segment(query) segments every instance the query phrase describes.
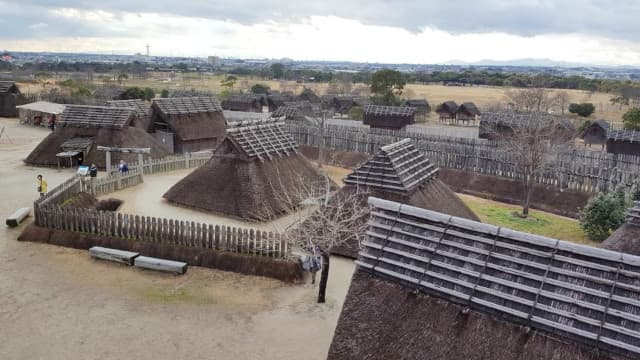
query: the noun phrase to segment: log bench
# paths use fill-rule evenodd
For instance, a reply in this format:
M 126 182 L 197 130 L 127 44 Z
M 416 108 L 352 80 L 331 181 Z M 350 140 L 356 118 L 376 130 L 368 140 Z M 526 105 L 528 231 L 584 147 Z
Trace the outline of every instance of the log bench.
M 96 246 L 89 248 L 90 254 L 92 258 L 96 258 L 125 264 L 130 265 L 134 265 L 134 259 L 138 257 L 139 253 L 108 248 Z
M 10 227 L 15 227 L 19 225 L 24 219 L 30 215 L 31 209 L 32 208 L 26 207 L 25 208 L 21 208 L 17 210 L 6 219 L 6 225 Z
M 186 273 L 188 267 L 187 263 L 156 258 L 149 257 L 143 256 L 139 256 L 134 259 L 134 266 L 141 268 L 154 270 L 174 273 L 178 274 L 182 274 Z

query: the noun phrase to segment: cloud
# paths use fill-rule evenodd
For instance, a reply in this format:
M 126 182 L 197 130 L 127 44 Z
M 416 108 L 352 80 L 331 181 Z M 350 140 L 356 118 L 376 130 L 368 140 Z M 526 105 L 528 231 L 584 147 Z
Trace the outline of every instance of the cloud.
M 29 28 L 32 29 L 40 29 L 48 27 L 48 24 L 40 22 L 41 23 L 36 23 L 29 25 Z
M 633 40 L 640 37 L 640 23 L 636 18 L 640 11 L 640 2 L 633 0 L 608 1 L 604 0 L 398 0 L 327 0 L 321 1 L 275 0 L 266 2 L 254 0 L 214 1 L 184 0 L 177 3 L 173 0 L 114 0 L 106 2 L 83 0 L 20 0 L 21 6 L 29 5 L 44 8 L 69 8 L 87 10 L 103 10 L 115 13 L 155 13 L 231 21 L 246 25 L 271 21 L 289 22 L 312 16 L 333 16 L 360 21 L 365 24 L 398 27 L 414 32 L 419 32 L 426 27 L 438 28 L 454 34 L 502 32 L 517 35 L 527 36 L 575 33 L 603 36 L 611 38 Z

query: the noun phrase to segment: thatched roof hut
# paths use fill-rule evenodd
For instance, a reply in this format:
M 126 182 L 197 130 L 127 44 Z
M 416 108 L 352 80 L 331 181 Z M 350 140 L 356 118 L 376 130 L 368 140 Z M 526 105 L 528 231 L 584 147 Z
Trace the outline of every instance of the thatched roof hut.
M 591 146 L 593 144 L 601 145 L 603 148 L 607 141 L 607 135 L 610 128 L 610 124 L 606 120 L 600 119 L 593 122 L 583 130 L 580 136 L 584 141 L 585 145 Z
M 306 117 L 312 117 L 316 116 L 319 111 L 319 109 L 308 101 L 295 101 L 293 102 L 286 102 L 272 113 L 271 112 L 271 116 L 275 118 L 280 118 L 284 117 L 286 121 L 302 122 L 306 121 Z
M 640 203 L 636 202 L 634 206 L 628 210 L 626 217 L 625 223 L 614 232 L 614 233 L 601 243 L 601 247 L 605 249 L 636 255 L 640 255 Z
M 18 111 L 16 106 L 22 104 L 22 96 L 15 82 L 11 81 L 0 81 L 0 117 L 18 117 Z
M 573 138 L 576 130 L 573 124 L 569 119 L 556 115 L 540 112 L 521 112 L 506 111 L 502 112 L 486 112 L 481 115 L 479 126 L 479 138 L 495 140 L 505 137 L 510 137 L 513 133 L 513 129 L 520 127 L 524 127 L 531 126 L 542 119 L 547 123 L 556 127 L 558 131 L 558 135 L 562 137 Z
M 212 97 L 186 97 L 184 98 L 168 98 L 154 99 L 151 108 L 151 125 L 152 131 L 174 134 L 174 151 L 179 153 L 192 152 L 208 149 L 214 149 L 224 137 L 225 129 L 225 119 L 219 104 Z
M 224 110 L 236 111 L 249 112 L 262 112 L 262 96 L 254 95 L 234 95 L 222 101 L 221 105 Z
M 457 120 L 465 122 L 471 121 L 475 121 L 477 116 L 481 116 L 481 112 L 473 102 L 465 102 L 458 107 L 456 114 Z
M 479 221 L 478 217 L 467 207 L 447 185 L 437 178 L 439 169 L 427 159 L 425 155 L 416 148 L 412 140 L 408 138 L 383 147 L 371 158 L 356 168 L 344 180 L 345 185 L 340 192 L 361 194 L 362 206 L 367 206 L 367 197 L 371 196 L 399 202 L 472 220 Z M 359 246 L 355 237 L 350 239 L 342 246 L 334 248 L 334 253 L 339 255 L 356 258 Z
M 297 190 L 303 182 L 308 186 L 325 186 L 324 178 L 308 160 L 298 153 L 297 145 L 283 127 L 283 123 L 274 119 L 230 124 L 225 139 L 218 147 L 209 161 L 169 189 L 164 195 L 167 200 L 177 204 L 248 220 L 267 220 L 285 213 L 296 207 L 300 201 L 305 200 L 302 193 Z
M 458 105 L 453 101 L 446 101 L 436 107 L 436 113 L 438 114 L 441 121 L 455 119 L 458 109 Z
M 606 148 L 608 153 L 619 154 L 640 155 L 640 131 L 630 130 L 609 130 L 607 134 Z
M 372 215 L 350 288 L 343 306 L 327 359 L 460 359 L 479 360 L 490 359 L 513 360 L 555 359 L 576 360 L 627 360 L 640 357 L 640 283 L 640 257 L 533 235 L 453 217 L 427 210 L 371 197 Z
M 401 129 L 411 124 L 415 124 L 415 108 L 404 106 L 400 107 L 396 106 L 368 105 L 364 105 L 363 124 L 368 125 L 372 128 L 395 129 Z
M 31 165 L 51 166 L 83 163 L 87 164 L 94 163 L 101 168 L 106 168 L 105 153 L 96 150 L 98 146 L 115 147 L 129 147 L 151 148 L 151 157 L 158 158 L 168 155 L 160 143 L 144 130 L 134 126 L 137 117 L 133 111 L 127 108 L 106 107 L 102 106 L 66 105 L 61 118 L 57 123 L 56 130 L 43 139 L 27 157 L 24 162 Z M 130 162 L 137 160 L 136 154 L 127 154 L 113 153 L 112 162 L 117 162 L 121 159 Z
M 423 119 L 425 119 L 427 114 L 431 112 L 431 107 L 427 100 L 425 99 L 408 99 L 404 101 L 403 106 L 405 106 L 412 107 L 416 109 L 415 113 L 417 117 L 419 117 Z
M 106 102 L 106 106 L 124 108 L 130 109 L 135 113 L 136 117 L 136 123 L 132 125 L 139 127 L 147 131 L 150 129 L 150 105 L 141 99 L 130 99 L 128 100 L 112 100 Z

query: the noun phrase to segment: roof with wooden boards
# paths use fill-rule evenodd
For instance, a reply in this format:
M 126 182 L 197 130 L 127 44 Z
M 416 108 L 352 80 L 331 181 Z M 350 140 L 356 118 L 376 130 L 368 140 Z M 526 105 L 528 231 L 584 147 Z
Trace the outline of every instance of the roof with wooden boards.
M 293 153 L 297 153 L 297 145 L 291 136 L 283 128 L 284 123 L 279 121 L 279 119 L 269 119 L 243 122 L 227 128 L 227 138 L 249 157 L 264 160 L 265 157 L 269 159 L 275 156 L 287 156 Z
M 236 111 L 224 110 L 223 113 L 227 123 L 230 126 L 240 126 L 241 123 L 253 121 L 264 121 L 270 119 L 271 115 L 268 113 L 246 112 L 242 111 Z
M 10 91 L 12 87 L 16 85 L 15 82 L 11 81 L 0 81 L 0 93 L 6 93 Z
M 91 128 L 104 128 L 121 129 L 128 125 L 133 115 L 133 111 L 128 108 L 123 108 L 99 106 L 75 105 L 66 105 L 62 115 L 62 120 L 58 122 L 57 126 L 64 127 Z
M 111 107 L 128 108 L 135 111 L 139 115 L 148 115 L 150 107 L 144 100 L 140 99 L 132 99 L 128 100 L 115 100 L 107 101 L 106 105 Z
M 438 172 L 438 168 L 427 159 L 425 155 L 416 148 L 412 140 L 408 138 L 383 147 L 371 158 L 357 168 L 344 179 L 344 183 L 352 185 L 368 186 L 386 191 L 401 192 L 408 192 L 420 185 L 434 178 Z
M 607 135 L 608 140 L 619 141 L 640 142 L 640 131 L 620 129 L 621 130 L 608 130 Z
M 368 230 L 357 261 L 358 269 L 428 294 L 443 298 L 471 309 L 498 316 L 502 319 L 593 346 L 635 357 L 640 356 L 640 257 L 529 234 L 454 217 L 423 209 L 370 197 L 369 202 L 372 207 Z
M 410 117 L 414 115 L 416 111 L 415 107 L 403 106 L 395 106 L 373 105 L 364 105 L 364 115 L 377 115 L 399 117 Z
M 194 114 L 195 113 L 222 112 L 222 108 L 218 102 L 211 97 L 183 97 L 181 98 L 164 98 L 154 99 L 153 103 L 158 107 L 160 111 L 166 115 Z

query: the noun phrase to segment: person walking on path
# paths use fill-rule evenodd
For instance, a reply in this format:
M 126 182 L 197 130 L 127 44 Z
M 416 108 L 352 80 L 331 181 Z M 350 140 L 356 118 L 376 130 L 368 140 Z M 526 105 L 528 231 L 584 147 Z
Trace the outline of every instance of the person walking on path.
M 123 160 L 120 160 L 120 162 L 118 168 L 121 174 L 122 175 L 126 175 L 128 172 L 128 167 L 127 163 Z
M 98 169 L 96 165 L 92 163 L 89 169 L 89 175 L 92 179 L 92 180 L 97 177 Z
M 48 121 L 48 125 L 51 131 L 53 131 L 55 130 L 56 122 L 56 118 L 55 114 L 53 114 L 49 116 Z
M 43 177 L 42 175 L 38 175 L 37 178 L 37 190 L 40 194 L 41 197 L 45 196 L 45 195 L 47 191 L 47 185 L 48 185 L 46 181 Z

